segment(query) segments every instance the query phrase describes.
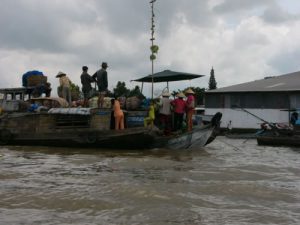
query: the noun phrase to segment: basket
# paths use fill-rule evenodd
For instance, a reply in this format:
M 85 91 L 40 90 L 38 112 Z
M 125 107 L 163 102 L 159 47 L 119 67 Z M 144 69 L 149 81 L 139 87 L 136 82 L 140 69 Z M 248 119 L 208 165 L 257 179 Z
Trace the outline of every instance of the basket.
M 27 80 L 27 86 L 30 87 L 34 86 L 45 85 L 47 82 L 47 77 L 45 76 L 36 75 L 32 75 L 28 77 Z

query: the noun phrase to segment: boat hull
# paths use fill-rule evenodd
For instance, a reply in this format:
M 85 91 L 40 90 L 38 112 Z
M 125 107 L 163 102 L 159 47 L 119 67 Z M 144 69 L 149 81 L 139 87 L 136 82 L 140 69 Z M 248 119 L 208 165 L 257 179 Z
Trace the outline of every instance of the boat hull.
M 158 148 L 181 149 L 185 149 L 197 147 L 202 147 L 211 142 L 215 137 L 217 125 L 210 124 L 203 126 L 195 126 L 191 132 L 183 132 L 164 136 L 162 131 L 155 127 L 151 129 L 142 127 L 132 127 L 121 130 L 114 130 L 109 128 L 110 116 L 110 112 L 97 112 L 86 115 L 66 115 L 42 113 L 38 114 L 28 113 L 7 115 L 6 117 L 2 117 L 0 123 L 0 143 L 12 145 L 31 145 L 54 146 L 64 147 L 97 148 L 124 149 L 147 149 Z
M 291 146 L 300 147 L 300 136 L 296 135 L 291 135 L 293 136 L 261 136 L 257 137 L 257 141 L 258 145 L 262 145 L 277 146 Z
M 131 128 L 121 131 L 115 131 L 115 130 L 103 132 L 82 129 L 80 130 L 67 131 L 57 130 L 53 133 L 33 134 L 28 135 L 24 134 L 17 134 L 7 135 L 8 138 L 1 144 L 14 145 L 29 145 L 52 146 L 64 147 L 99 148 L 122 149 L 150 149 L 157 148 L 180 149 L 185 149 L 205 146 L 212 135 L 214 128 L 212 127 L 204 127 L 202 128 L 196 128 L 194 131 L 181 134 L 177 134 L 166 136 L 162 136 L 160 132 L 156 130 L 154 130 Z

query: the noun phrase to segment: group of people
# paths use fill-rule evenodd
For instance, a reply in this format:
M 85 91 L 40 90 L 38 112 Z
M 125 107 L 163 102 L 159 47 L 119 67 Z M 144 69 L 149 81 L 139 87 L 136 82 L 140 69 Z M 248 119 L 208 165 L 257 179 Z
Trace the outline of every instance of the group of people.
M 182 92 L 177 94 L 176 99 L 170 99 L 171 94 L 167 92 L 162 93 L 162 97 L 156 104 L 155 100 L 151 100 L 149 108 L 149 114 L 144 120 L 144 126 L 153 126 L 155 121 L 156 109 L 158 109 L 158 119 L 160 127 L 161 127 L 166 135 L 173 131 L 183 130 L 184 115 L 186 115 L 187 130 L 191 132 L 193 125 L 192 116 L 194 115 L 195 103 L 194 91 L 190 88 L 184 92 Z M 108 66 L 106 62 L 103 62 L 100 69 L 91 76 L 88 72 L 88 67 L 83 65 L 82 69 L 81 80 L 83 96 L 84 96 L 83 106 L 87 107 L 89 98 L 91 97 L 93 89 L 92 87 L 92 83 L 96 82 L 99 94 L 97 103 L 99 108 L 102 108 L 104 102 L 104 98 L 107 93 L 108 87 L 107 70 Z M 124 114 L 121 108 L 120 103 L 117 99 L 112 99 L 111 104 L 113 109 L 112 113 L 115 120 L 112 128 L 119 130 L 124 129 Z M 71 89 L 70 91 L 71 82 L 65 73 L 59 72 L 56 77 L 59 78 L 61 96 L 71 104 Z
M 97 103 L 99 108 L 103 108 L 104 98 L 107 93 L 108 87 L 108 83 L 107 72 L 108 64 L 105 62 L 103 62 L 100 69 L 91 76 L 88 72 L 88 67 L 83 65 L 82 69 L 82 73 L 80 77 L 81 78 L 82 90 L 84 99 L 83 106 L 88 108 L 88 100 L 92 97 L 93 93 L 92 83 L 96 82 L 98 89 L 99 94 Z M 117 130 L 124 130 L 124 114 L 121 108 L 120 103 L 117 99 L 112 99 L 111 101 L 112 109 L 113 107 L 112 116 L 114 119 L 111 128 Z M 71 82 L 64 72 L 59 72 L 56 77 L 59 78 L 61 93 L 62 97 L 68 101 L 71 105 L 71 92 L 70 88 Z
M 154 100 L 151 101 L 149 109 L 149 116 L 145 118 L 144 122 L 144 126 L 153 126 L 155 119 L 155 112 L 156 108 L 158 109 L 159 123 L 160 127 L 164 130 L 164 134 L 168 135 L 171 131 L 175 131 L 182 130 L 183 126 L 184 118 L 185 113 L 186 117 L 187 131 L 191 131 L 193 126 L 193 122 L 192 117 L 194 113 L 195 106 L 195 102 L 194 91 L 190 88 L 184 92 L 186 93 L 178 93 L 175 100 L 168 98 L 172 95 L 168 92 L 162 93 L 162 97 L 156 105 Z M 171 118 L 173 113 L 173 119 Z
M 81 77 L 82 90 L 84 98 L 83 106 L 87 107 L 88 105 L 88 100 L 91 96 L 93 88 L 92 87 L 92 83 L 96 82 L 97 83 L 99 95 L 98 100 L 98 106 L 100 109 L 103 105 L 104 98 L 107 92 L 108 85 L 107 72 L 108 64 L 105 62 L 103 62 L 100 69 L 94 73 L 95 74 L 91 76 L 88 72 L 88 67 L 83 65 L 82 69 L 82 73 L 80 79 Z M 59 88 L 59 97 L 60 95 L 71 105 L 72 101 L 71 96 L 71 81 L 64 72 L 60 72 L 55 76 L 60 79 L 59 80 L 60 85 Z

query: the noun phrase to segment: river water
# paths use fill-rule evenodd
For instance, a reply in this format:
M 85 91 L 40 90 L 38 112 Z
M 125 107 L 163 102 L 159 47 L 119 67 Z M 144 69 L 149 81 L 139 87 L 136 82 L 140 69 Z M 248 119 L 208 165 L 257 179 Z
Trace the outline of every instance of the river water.
M 300 225 L 300 149 L 284 147 L 269 147 L 257 146 L 256 140 L 234 139 L 228 139 L 224 137 L 218 137 L 214 142 L 204 148 L 185 151 L 174 151 L 159 149 L 144 151 L 91 150 L 38 147 L 4 146 L 0 148 L 0 225 L 70 224 L 79 225 L 101 224 L 106 225 L 152 225 L 179 224 L 232 225 L 265 224 Z

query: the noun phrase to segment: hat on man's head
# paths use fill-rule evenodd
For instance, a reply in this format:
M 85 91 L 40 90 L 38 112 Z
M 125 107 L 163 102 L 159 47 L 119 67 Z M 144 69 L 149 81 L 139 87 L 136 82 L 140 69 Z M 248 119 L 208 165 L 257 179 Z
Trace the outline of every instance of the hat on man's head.
M 178 99 L 179 98 L 183 98 L 186 97 L 183 92 L 181 92 L 177 94 Z
M 195 92 L 190 88 L 184 92 L 187 94 L 195 94 Z
M 172 95 L 167 91 L 166 91 L 162 93 L 162 96 L 165 97 L 170 97 Z
M 88 69 L 88 67 L 87 66 L 83 66 L 82 69 L 83 71 L 87 71 Z
M 67 76 L 66 75 L 65 73 L 60 71 L 59 73 L 58 71 L 58 75 L 57 73 L 56 78 L 59 78 L 63 76 Z
M 107 68 L 108 66 L 106 62 L 102 62 L 102 68 Z

